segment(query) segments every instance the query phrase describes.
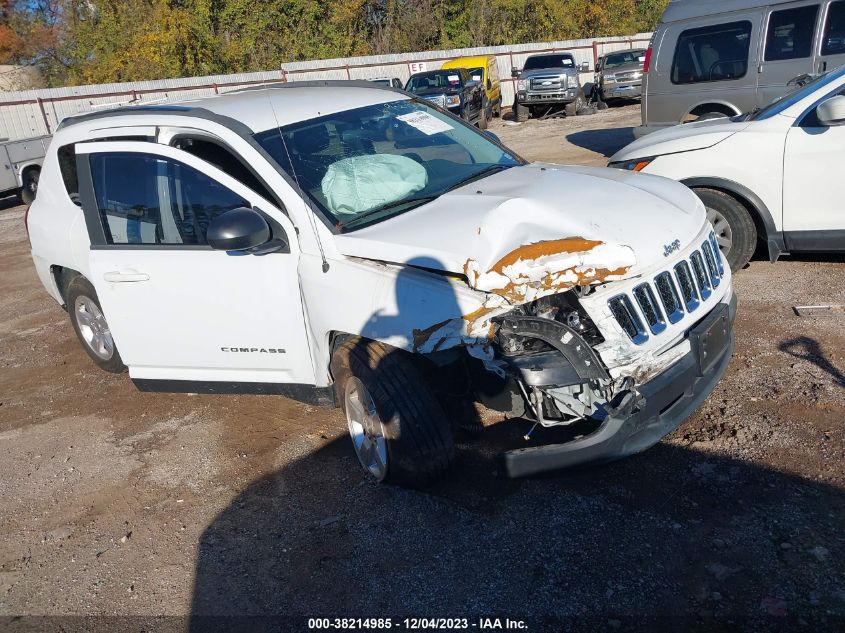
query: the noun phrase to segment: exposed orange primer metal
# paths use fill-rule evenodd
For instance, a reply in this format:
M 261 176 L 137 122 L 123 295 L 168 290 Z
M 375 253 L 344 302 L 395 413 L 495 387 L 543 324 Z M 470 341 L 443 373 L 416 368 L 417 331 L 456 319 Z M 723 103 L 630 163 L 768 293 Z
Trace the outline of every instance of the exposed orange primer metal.
M 452 321 L 452 319 L 448 319 L 434 324 L 424 329 L 414 329 L 412 333 L 414 342 L 413 351 L 416 352 L 425 345 L 434 333 Z
M 490 268 L 490 272 L 502 273 L 504 267 L 514 264 L 521 260 L 531 260 L 568 253 L 576 253 L 588 251 L 604 243 L 596 240 L 590 240 L 580 237 L 569 237 L 556 240 L 545 240 L 524 245 L 512 251 L 504 256 Z

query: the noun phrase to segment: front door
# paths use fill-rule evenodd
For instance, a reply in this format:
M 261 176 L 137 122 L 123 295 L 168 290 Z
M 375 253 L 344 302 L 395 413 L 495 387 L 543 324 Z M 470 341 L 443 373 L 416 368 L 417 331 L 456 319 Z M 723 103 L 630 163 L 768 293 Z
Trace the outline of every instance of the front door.
M 115 141 L 76 144 L 81 198 L 91 241 L 90 274 L 118 350 L 133 379 L 230 383 L 285 383 L 314 384 L 314 373 L 310 357 L 298 279 L 299 250 L 293 225 L 277 207 L 216 167 L 176 148 L 144 142 Z M 284 238 L 290 248 L 263 256 L 212 250 L 205 241 L 208 224 L 218 214 L 237 207 L 253 207 L 266 214 L 275 236 Z M 186 382 L 184 390 L 195 390 Z
M 844 250 L 845 246 L 845 138 L 845 125 L 823 127 L 816 118 L 815 106 L 791 127 L 786 138 L 784 162 L 783 221 L 787 249 L 807 251 Z M 838 94 L 845 94 L 845 89 L 840 89 Z
M 762 107 L 792 90 L 793 86 L 788 85 L 790 81 L 804 74 L 812 75 L 815 71 L 814 45 L 820 13 L 820 3 L 816 1 L 779 5 L 769 10 L 758 70 L 757 106 Z

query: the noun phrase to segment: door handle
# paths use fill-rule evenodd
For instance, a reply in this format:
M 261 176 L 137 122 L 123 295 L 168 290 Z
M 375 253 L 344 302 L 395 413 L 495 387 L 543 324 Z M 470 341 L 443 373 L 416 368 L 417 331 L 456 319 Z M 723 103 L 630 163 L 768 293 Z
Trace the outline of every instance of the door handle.
M 105 281 L 116 283 L 135 282 L 140 282 L 149 280 L 149 275 L 147 274 L 132 270 L 128 270 L 124 271 L 111 271 L 104 273 L 103 277 Z

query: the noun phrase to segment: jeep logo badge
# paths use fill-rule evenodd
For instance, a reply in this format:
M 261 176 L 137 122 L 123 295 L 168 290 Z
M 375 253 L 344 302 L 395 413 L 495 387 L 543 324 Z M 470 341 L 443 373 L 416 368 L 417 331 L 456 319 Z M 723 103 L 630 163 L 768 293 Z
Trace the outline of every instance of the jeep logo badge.
M 675 240 L 668 244 L 664 245 L 664 252 L 663 250 L 664 257 L 668 257 L 670 255 L 674 252 L 680 249 L 681 245 L 680 240 Z

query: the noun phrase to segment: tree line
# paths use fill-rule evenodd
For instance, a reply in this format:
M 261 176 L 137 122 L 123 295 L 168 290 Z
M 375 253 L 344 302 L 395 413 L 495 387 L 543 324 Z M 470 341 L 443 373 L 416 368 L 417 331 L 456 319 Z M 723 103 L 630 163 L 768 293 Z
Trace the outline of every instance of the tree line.
M 498 45 L 608 35 L 623 35 L 652 30 L 669 0 L 125 0 L 0 0 L 0 63 L 37 66 L 47 85 L 67 85 L 129 81 L 275 69 L 291 61 L 489 45 Z

